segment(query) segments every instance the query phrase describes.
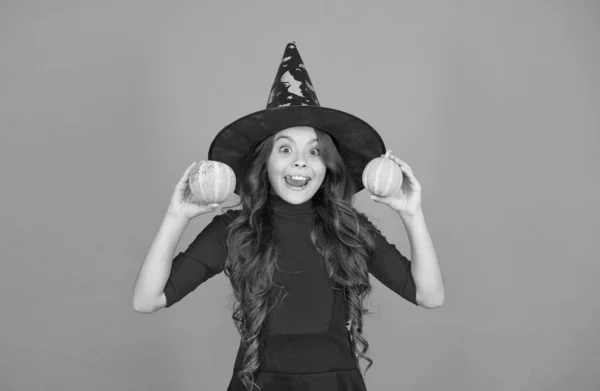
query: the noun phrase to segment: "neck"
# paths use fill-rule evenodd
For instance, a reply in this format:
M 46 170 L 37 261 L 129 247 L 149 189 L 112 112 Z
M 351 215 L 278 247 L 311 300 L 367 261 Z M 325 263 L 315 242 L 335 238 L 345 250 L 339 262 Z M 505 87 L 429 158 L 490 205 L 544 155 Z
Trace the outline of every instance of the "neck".
M 275 212 L 275 214 L 286 215 L 310 215 L 314 213 L 313 199 L 312 198 L 302 203 L 298 204 L 292 204 L 286 201 L 278 195 L 273 192 L 270 196 L 270 204 L 272 208 Z

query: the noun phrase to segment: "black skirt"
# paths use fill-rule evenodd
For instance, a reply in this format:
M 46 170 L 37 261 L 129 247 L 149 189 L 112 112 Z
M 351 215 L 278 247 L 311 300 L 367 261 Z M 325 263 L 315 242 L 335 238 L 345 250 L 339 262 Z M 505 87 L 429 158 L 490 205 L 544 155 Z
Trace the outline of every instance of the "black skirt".
M 261 391 L 366 391 L 366 386 L 362 375 L 350 347 L 349 331 L 344 330 L 332 330 L 317 334 L 287 335 L 272 335 L 264 339 L 264 355 L 262 363 L 254 375 L 254 381 Z M 250 391 L 243 384 L 238 376 L 238 372 L 242 367 L 242 348 L 240 344 L 234 367 L 233 375 L 226 391 Z M 255 386 L 253 391 L 260 390 Z

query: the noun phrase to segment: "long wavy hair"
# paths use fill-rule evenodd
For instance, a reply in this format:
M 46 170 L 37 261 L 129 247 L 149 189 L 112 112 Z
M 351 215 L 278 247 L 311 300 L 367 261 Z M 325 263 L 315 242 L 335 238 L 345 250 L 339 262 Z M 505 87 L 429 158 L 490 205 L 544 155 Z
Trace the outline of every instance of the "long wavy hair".
M 271 220 L 272 212 L 269 202 L 269 196 L 272 191 L 268 177 L 266 165 L 273 148 L 274 134 L 254 144 L 246 156 L 245 172 L 241 176 L 239 189 L 240 203 L 229 208 L 243 205 L 239 215 L 228 226 L 227 244 L 230 251 L 223 271 L 232 284 L 235 299 L 232 317 L 240 334 L 244 353 L 243 368 L 236 374 L 248 390 L 261 389 L 254 381 L 254 375 L 259 368 L 263 353 L 262 338 L 266 329 L 265 321 L 269 312 L 281 298 L 282 291 L 273 279 L 279 252 Z M 363 301 L 371 292 L 368 274 L 368 262 L 375 254 L 374 232 L 380 232 L 365 215 L 357 211 L 352 205 L 355 192 L 355 185 L 345 164 L 338 151 L 336 141 L 325 132 L 315 128 L 326 172 L 323 183 L 313 197 L 313 201 L 317 218 L 314 226 L 310 228 L 311 241 L 324 260 L 328 276 L 344 288 L 347 307 L 347 327 L 351 334 L 351 348 L 358 367 L 360 357 L 369 362 L 365 372 L 371 367 L 373 360 L 365 355 L 370 345 L 362 335 L 363 314 L 371 314 L 363 305 Z

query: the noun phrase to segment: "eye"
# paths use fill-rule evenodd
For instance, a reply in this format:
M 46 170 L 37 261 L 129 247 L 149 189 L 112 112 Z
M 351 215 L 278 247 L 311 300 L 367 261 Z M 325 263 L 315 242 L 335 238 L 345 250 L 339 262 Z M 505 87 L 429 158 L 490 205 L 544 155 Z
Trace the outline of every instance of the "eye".
M 283 151 L 285 149 L 289 150 L 289 147 L 285 146 L 283 146 L 279 148 L 279 151 Z M 317 148 L 314 149 L 310 151 L 312 152 L 315 151 L 317 152 L 316 156 L 320 155 L 320 150 Z

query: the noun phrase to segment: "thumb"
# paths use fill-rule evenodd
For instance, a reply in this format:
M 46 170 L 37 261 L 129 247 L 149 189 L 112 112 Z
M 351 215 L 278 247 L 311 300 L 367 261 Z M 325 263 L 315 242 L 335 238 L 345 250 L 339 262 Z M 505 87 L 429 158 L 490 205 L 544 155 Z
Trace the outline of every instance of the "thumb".
M 377 202 L 384 203 L 382 197 L 381 197 L 374 195 L 370 195 L 370 198 L 375 201 Z
M 204 205 L 198 205 L 197 207 L 201 214 L 204 213 L 210 213 L 214 212 L 218 204 L 208 204 Z

